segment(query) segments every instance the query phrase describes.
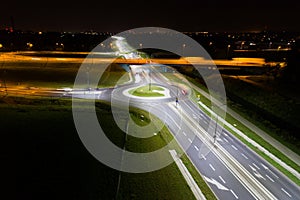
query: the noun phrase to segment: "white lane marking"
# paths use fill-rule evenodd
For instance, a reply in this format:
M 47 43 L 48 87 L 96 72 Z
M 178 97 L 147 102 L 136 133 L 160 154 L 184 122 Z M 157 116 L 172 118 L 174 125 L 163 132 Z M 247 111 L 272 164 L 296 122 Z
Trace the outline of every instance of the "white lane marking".
M 268 170 L 272 175 L 278 179 L 279 177 L 266 166 L 262 163 L 260 164 L 262 165 L 264 169 Z
M 223 134 L 227 137 L 228 136 L 224 131 Z
M 270 169 L 262 163 L 261 162 L 262 167 L 267 170 L 268 169 Z
M 201 116 L 203 117 L 203 114 L 201 112 L 200 115 Z
M 233 145 L 231 145 L 232 148 L 236 150 L 239 150 Z
M 223 138 L 225 142 L 226 141 L 228 144 L 228 140 L 225 138 Z
M 219 175 L 220 180 L 225 184 L 226 183 L 224 179 L 220 176 Z
M 263 178 L 261 179 L 266 180 L 260 173 L 254 172 L 254 175 L 259 178 Z
M 293 197 L 283 188 L 281 188 L 282 191 L 290 197 Z
M 192 142 L 192 141 L 189 137 L 188 140 L 191 144 Z
M 198 147 L 194 145 L 194 148 L 198 151 L 199 151 Z
M 266 176 L 271 182 L 275 182 L 274 181 L 271 177 L 266 174 Z
M 247 159 L 249 158 L 242 153 L 241 155 L 246 159 Z
M 215 171 L 215 168 L 210 164 L 209 163 L 210 168 L 214 171 Z
M 230 189 L 231 193 L 233 194 L 236 199 L 238 199 L 238 197 L 233 190 Z
M 257 171 L 253 166 L 249 165 L 249 166 L 253 171 Z
M 261 169 L 254 163 L 252 163 L 254 167 L 256 167 L 257 169 Z
M 184 136 L 187 136 L 185 132 L 183 132 Z
M 195 119 L 199 118 L 194 114 L 193 113 L 193 118 Z
M 279 179 L 279 177 L 273 172 L 269 169 L 268 171 L 276 178 Z
M 208 178 L 204 176 L 205 180 L 210 183 L 216 185 L 218 189 L 228 191 L 229 189 L 224 186 L 216 180 L 212 178 Z
M 206 158 L 202 153 L 201 155 L 204 160 L 206 160 Z
M 207 124 L 209 123 L 205 120 L 202 121 L 206 124 Z

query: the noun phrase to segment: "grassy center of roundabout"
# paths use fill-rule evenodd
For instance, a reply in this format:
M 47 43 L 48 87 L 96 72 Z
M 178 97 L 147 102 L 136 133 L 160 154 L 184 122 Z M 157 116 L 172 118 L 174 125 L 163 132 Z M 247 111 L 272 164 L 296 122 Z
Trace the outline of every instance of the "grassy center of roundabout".
M 165 89 L 163 87 L 155 85 L 148 85 L 150 84 L 143 86 L 129 90 L 129 94 L 136 96 L 143 97 L 161 97 L 165 96 Z

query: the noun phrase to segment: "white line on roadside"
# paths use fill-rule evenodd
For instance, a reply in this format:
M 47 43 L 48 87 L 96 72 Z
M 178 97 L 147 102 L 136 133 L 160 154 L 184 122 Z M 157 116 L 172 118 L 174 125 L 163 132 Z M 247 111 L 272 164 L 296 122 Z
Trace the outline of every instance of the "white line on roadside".
M 189 137 L 188 140 L 191 144 L 192 142 L 192 141 Z
M 236 199 L 238 199 L 238 197 L 233 190 L 230 189 L 231 193 L 233 194 Z
M 194 145 L 194 148 L 198 151 L 199 151 L 198 147 Z
M 226 183 L 224 179 L 220 176 L 219 175 L 220 180 L 225 184 Z
M 271 182 L 275 182 L 274 181 L 271 177 L 266 174 L 266 176 Z
M 249 158 L 242 153 L 241 155 L 246 159 L 247 159 Z
M 233 145 L 231 145 L 232 148 L 236 150 L 239 150 Z
M 214 171 L 215 171 L 215 168 L 210 164 L 209 163 L 210 168 Z
M 283 188 L 281 188 L 282 191 L 290 197 L 293 197 Z

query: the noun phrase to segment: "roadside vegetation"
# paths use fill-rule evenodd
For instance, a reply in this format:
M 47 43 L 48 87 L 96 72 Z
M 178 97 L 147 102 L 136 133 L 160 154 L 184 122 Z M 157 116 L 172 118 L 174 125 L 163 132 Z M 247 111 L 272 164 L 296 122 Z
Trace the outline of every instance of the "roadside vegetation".
M 130 90 L 129 89 L 129 94 L 136 96 L 145 97 L 157 97 L 166 96 L 162 93 L 164 90 L 164 88 L 158 86 L 152 85 L 146 85 Z

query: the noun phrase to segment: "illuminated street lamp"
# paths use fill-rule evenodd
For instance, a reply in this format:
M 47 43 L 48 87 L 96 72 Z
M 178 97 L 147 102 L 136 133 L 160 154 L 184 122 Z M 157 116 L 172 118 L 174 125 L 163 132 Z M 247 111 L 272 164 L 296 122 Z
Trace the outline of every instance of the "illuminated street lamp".
M 183 44 L 182 47 L 182 54 L 184 57 L 184 52 L 186 45 L 187 44 Z
M 226 57 L 228 60 L 229 52 L 231 45 L 229 45 L 228 44 L 227 49 Z
M 216 117 L 215 129 L 213 137 L 214 140 L 213 141 L 214 145 L 215 144 L 217 137 L 217 132 L 218 124 L 219 116 L 216 112 L 216 115 L 217 119 Z M 221 104 L 223 105 L 217 106 L 214 107 L 219 107 L 219 108 L 223 106 L 226 106 L 226 104 Z

